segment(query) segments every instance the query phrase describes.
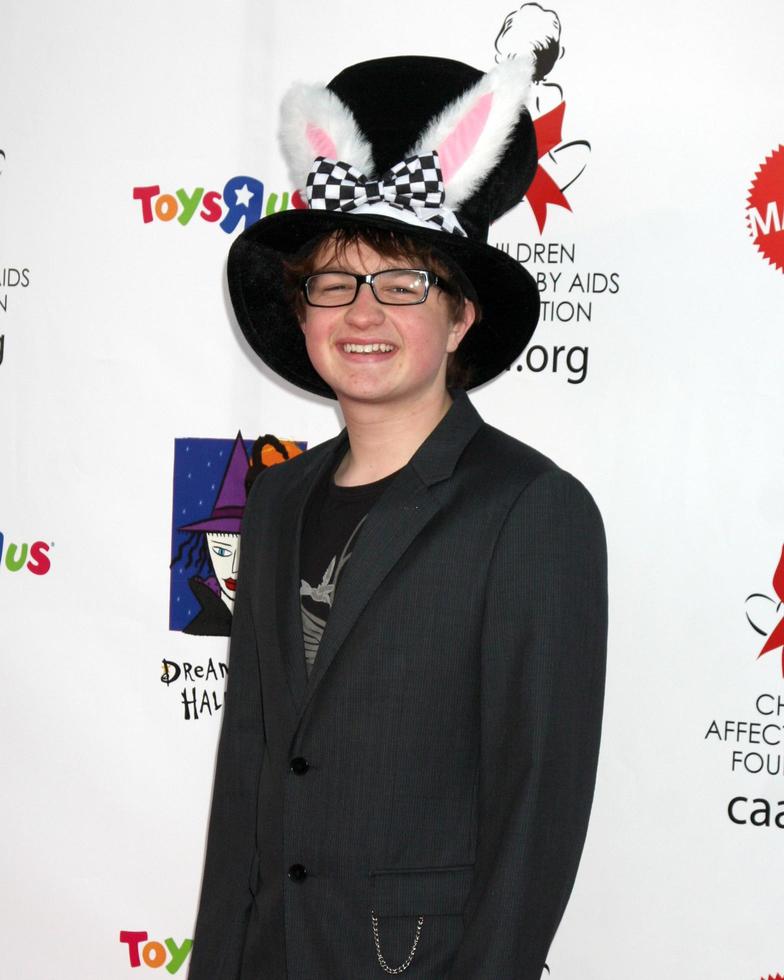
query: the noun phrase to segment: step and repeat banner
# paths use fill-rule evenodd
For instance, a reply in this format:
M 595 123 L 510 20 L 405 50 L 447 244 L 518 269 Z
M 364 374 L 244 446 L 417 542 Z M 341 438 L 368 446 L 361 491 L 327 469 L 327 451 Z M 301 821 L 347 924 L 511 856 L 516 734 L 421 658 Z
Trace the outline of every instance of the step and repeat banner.
M 226 677 L 241 511 L 249 480 L 338 432 L 337 408 L 284 384 L 255 359 L 233 320 L 225 285 L 225 256 L 234 236 L 265 214 L 299 205 L 276 145 L 279 99 L 294 81 L 324 82 L 356 60 L 410 53 L 453 57 L 486 70 L 503 58 L 536 56 L 537 76 L 529 99 L 538 137 L 539 169 L 527 198 L 491 229 L 491 242 L 531 269 L 541 291 L 543 317 L 531 344 L 510 370 L 472 396 L 484 419 L 547 453 L 590 487 L 606 519 L 610 557 L 611 621 L 605 728 L 594 812 L 577 885 L 547 962 L 550 980 L 780 980 L 784 972 L 784 656 L 784 455 L 781 448 L 784 281 L 783 7 L 771 0 L 730 5 L 668 0 L 651 6 L 558 0 L 556 4 L 401 0 L 395 4 L 183 0 L 122 6 L 10 0 L 0 30 L 0 574 L 3 926 L 0 974 L 22 980 L 116 980 L 157 974 L 187 977 Z

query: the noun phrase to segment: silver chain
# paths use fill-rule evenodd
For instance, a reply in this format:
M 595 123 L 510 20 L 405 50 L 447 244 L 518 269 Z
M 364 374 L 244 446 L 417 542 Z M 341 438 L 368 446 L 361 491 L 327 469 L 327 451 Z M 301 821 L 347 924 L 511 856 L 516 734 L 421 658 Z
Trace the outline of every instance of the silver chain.
M 378 919 L 374 911 L 371 911 L 372 926 L 375 945 L 378 961 L 381 967 L 386 973 L 394 975 L 403 973 L 410 965 L 414 957 L 419 941 L 424 920 L 423 916 L 418 916 L 416 931 L 413 943 L 408 955 L 400 966 L 393 968 L 388 965 L 381 951 L 380 940 L 378 926 Z

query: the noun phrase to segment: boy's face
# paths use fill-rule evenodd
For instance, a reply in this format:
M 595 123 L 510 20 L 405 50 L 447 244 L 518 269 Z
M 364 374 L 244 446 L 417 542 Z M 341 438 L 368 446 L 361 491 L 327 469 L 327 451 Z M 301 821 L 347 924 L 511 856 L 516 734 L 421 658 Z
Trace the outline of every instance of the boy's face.
M 352 305 L 333 308 L 306 307 L 302 324 L 308 355 L 315 369 L 334 391 L 340 402 L 388 404 L 414 408 L 432 397 L 441 398 L 446 389 L 446 364 L 448 354 L 456 349 L 474 319 L 474 305 L 467 301 L 458 319 L 452 319 L 447 298 L 438 287 L 432 286 L 424 303 L 406 306 L 378 304 L 368 284 L 362 284 Z M 386 258 L 365 245 L 351 245 L 339 258 L 328 239 L 316 255 L 315 272 L 340 270 L 361 274 L 375 273 L 386 269 L 411 267 L 411 260 Z M 369 345 L 384 345 L 385 349 L 366 353 L 350 348 Z

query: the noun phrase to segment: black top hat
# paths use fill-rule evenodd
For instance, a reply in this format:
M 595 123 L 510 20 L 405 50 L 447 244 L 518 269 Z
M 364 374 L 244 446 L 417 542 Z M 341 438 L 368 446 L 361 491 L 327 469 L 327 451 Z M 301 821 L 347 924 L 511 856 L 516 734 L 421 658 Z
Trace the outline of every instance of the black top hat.
M 532 67 L 521 59 L 504 62 L 485 74 L 467 65 L 447 59 L 407 56 L 366 61 L 343 70 L 328 86 L 294 85 L 282 102 L 280 139 L 292 181 L 310 206 L 272 214 L 249 227 L 233 242 L 228 259 L 228 285 L 237 320 L 253 350 L 277 373 L 305 390 L 334 398 L 334 393 L 311 367 L 296 315 L 284 287 L 282 261 L 345 224 L 359 223 L 393 229 L 435 247 L 460 267 L 475 289 L 482 308 L 482 320 L 464 338 L 455 356 L 470 369 L 472 388 L 496 376 L 520 355 L 535 329 L 539 311 L 539 293 L 534 279 L 516 260 L 486 243 L 489 224 L 521 201 L 536 171 L 537 155 L 533 125 L 525 107 Z

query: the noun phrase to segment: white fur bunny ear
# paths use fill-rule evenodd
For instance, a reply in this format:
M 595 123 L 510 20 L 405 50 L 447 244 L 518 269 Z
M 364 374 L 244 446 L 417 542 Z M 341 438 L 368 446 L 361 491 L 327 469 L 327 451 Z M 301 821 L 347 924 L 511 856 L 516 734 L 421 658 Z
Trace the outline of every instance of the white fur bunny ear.
M 502 157 L 525 104 L 532 78 L 532 63 L 518 57 L 501 63 L 488 72 L 471 88 L 434 118 L 410 152 L 414 154 L 426 154 L 434 150 L 438 152 L 446 192 L 445 205 L 454 210 L 472 195 Z
M 296 188 L 304 192 L 307 177 L 317 156 L 349 163 L 363 173 L 369 175 L 373 167 L 372 150 L 349 109 L 328 89 L 320 85 L 296 84 L 287 93 L 282 100 L 279 134 L 280 143 L 291 181 Z

